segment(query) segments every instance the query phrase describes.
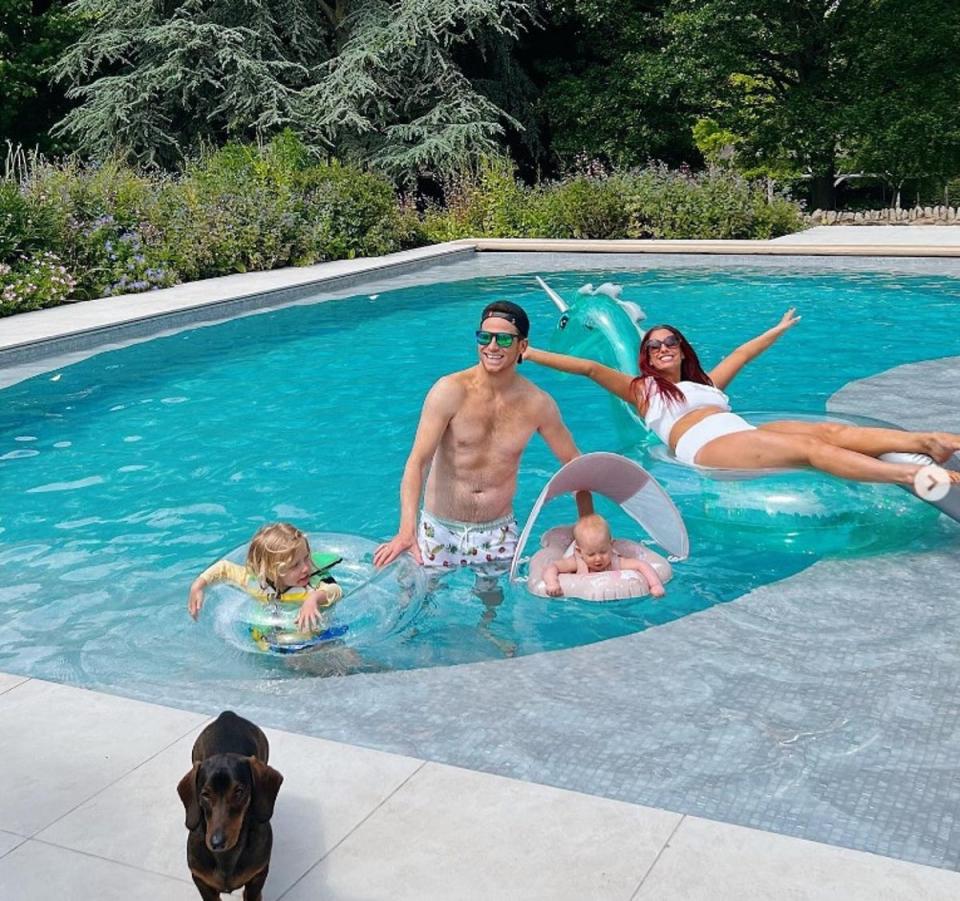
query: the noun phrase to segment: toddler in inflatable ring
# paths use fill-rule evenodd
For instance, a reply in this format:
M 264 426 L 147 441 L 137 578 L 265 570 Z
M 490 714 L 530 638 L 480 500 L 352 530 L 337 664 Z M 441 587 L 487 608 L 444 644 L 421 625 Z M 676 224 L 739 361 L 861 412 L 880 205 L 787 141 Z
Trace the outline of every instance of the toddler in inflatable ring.
M 251 540 L 244 566 L 223 558 L 206 569 L 191 585 L 188 601 L 188 612 L 196 621 L 204 602 L 204 590 L 210 585 L 225 581 L 239 588 L 258 601 L 302 604 L 294 624 L 305 633 L 319 625 L 319 608 L 333 606 L 344 594 L 328 570 L 340 560 L 334 555 L 312 554 L 305 534 L 290 523 L 266 524 L 258 530 Z
M 632 571 L 640 573 L 647 582 L 652 596 L 661 598 L 666 594 L 663 584 L 655 569 L 646 561 L 635 558 L 621 556 L 614 547 L 609 525 L 601 515 L 593 514 L 580 518 L 573 529 L 573 556 L 563 558 L 545 567 L 543 574 L 546 592 L 550 597 L 559 597 L 564 593 L 559 580 L 560 573 L 583 575 L 613 571 Z

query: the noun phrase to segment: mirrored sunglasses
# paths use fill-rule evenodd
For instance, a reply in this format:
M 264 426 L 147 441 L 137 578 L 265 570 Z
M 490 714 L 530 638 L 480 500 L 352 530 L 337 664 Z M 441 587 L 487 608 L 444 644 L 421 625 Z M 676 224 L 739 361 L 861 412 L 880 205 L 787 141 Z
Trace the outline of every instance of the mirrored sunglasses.
M 509 333 L 494 332 L 483 330 L 477 330 L 475 334 L 478 346 L 488 346 L 491 341 L 495 339 L 497 346 L 501 348 L 508 348 L 512 346 L 515 340 L 520 339 L 520 335 Z

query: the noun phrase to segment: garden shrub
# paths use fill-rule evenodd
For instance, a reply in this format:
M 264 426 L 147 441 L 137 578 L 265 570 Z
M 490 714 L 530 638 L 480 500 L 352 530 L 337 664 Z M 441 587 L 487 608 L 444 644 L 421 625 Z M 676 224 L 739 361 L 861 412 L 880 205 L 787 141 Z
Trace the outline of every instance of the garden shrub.
M 44 198 L 29 197 L 14 181 L 2 180 L 0 184 L 0 262 L 12 264 L 25 257 L 58 244 L 61 226 L 56 208 Z
M 535 201 L 536 189 L 527 188 L 517 181 L 512 162 L 501 157 L 483 159 L 475 170 L 467 170 L 448 177 L 443 184 L 444 202 L 442 206 L 435 203 L 428 204 L 423 217 L 423 231 L 427 241 L 436 243 L 470 237 L 525 237 L 537 234 L 536 219 L 538 211 Z
M 67 269 L 56 255 L 48 251 L 24 258 L 16 264 L 0 263 L 0 316 L 29 311 L 60 304 L 67 300 L 75 284 Z
M 577 239 L 617 239 L 626 237 L 629 223 L 629 214 L 624 203 L 624 177 L 617 175 L 611 177 L 579 175 L 547 187 L 539 194 L 538 236 L 552 238 Z
M 300 164 L 299 158 L 292 155 L 285 140 L 262 150 L 250 145 L 231 144 L 205 156 L 189 166 L 182 177 L 167 183 L 161 197 L 160 206 L 163 237 L 163 256 L 185 281 L 232 273 L 275 268 L 289 263 L 298 242 L 301 224 L 295 189 L 296 171 Z
M 428 205 L 422 221 L 426 238 L 435 242 L 468 237 L 534 237 L 568 239 L 673 238 L 769 238 L 803 228 L 800 207 L 779 196 L 768 203 L 764 187 L 725 173 L 694 174 L 657 165 L 640 170 L 606 172 L 594 166 L 556 182 L 528 188 L 517 182 L 509 161 L 488 160 L 476 171 L 449 180 L 444 189 L 445 206 Z
M 419 241 L 408 210 L 402 211 L 391 185 L 384 177 L 335 162 L 310 167 L 300 173 L 299 182 L 303 234 L 295 262 L 299 264 L 388 253 Z
M 684 239 L 755 239 L 773 237 L 803 228 L 800 208 L 781 197 L 769 204 L 763 187 L 726 172 L 717 172 L 694 174 L 686 170 L 671 171 L 664 166 L 652 166 L 628 180 L 626 202 L 630 217 L 628 236 L 636 238 Z
M 83 299 L 142 291 L 175 284 L 179 276 L 163 261 L 161 234 L 157 226 L 159 189 L 163 179 L 134 170 L 117 160 L 110 160 L 100 165 L 84 164 L 69 160 L 55 165 L 47 164 L 39 166 L 24 185 L 26 195 L 52 205 L 61 224 L 58 241 L 51 245 L 76 280 L 73 297 Z

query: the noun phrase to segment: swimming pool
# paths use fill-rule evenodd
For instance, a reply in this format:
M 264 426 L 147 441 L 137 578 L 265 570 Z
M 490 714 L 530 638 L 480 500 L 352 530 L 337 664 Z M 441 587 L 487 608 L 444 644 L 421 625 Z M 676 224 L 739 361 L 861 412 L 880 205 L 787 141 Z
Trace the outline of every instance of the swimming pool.
M 263 520 L 289 519 L 308 531 L 387 537 L 395 530 L 399 479 L 425 392 L 440 374 L 473 364 L 476 312 L 494 296 L 515 298 L 531 312 L 533 343 L 545 344 L 557 314 L 529 275 L 438 284 L 272 311 L 107 352 L 5 389 L 0 424 L 0 607 L 6 627 L 0 669 L 121 691 L 132 679 L 170 685 L 173 699 L 188 688 L 174 686 L 181 671 L 197 679 L 297 678 L 305 674 L 285 661 L 245 653 L 226 640 L 213 608 L 195 626 L 184 612 L 188 583 L 209 561 L 244 543 Z M 788 305 L 802 309 L 803 324 L 738 379 L 733 391 L 737 407 L 816 411 L 845 383 L 910 361 L 960 353 L 960 333 L 948 326 L 960 283 L 920 276 L 701 270 L 558 273 L 550 279 L 557 290 L 571 294 L 586 281 L 614 280 L 657 321 L 680 323 L 707 362 L 774 322 Z M 353 630 L 349 662 L 331 660 L 326 671 L 380 671 L 487 660 L 562 648 L 629 634 L 732 599 L 810 565 L 808 559 L 724 543 L 723 536 L 692 525 L 693 557 L 679 568 L 666 598 L 602 606 L 549 601 L 508 586 L 499 605 L 477 598 L 469 574 L 455 574 L 415 598 L 414 608 L 394 617 L 382 593 L 369 602 L 388 627 Z M 530 366 L 522 371 L 555 395 L 581 450 L 625 449 L 611 426 L 606 399 L 591 384 Z M 537 438 L 524 457 L 516 506 L 521 520 L 557 464 Z M 543 525 L 571 519 L 558 501 Z M 630 533 L 630 522 L 608 507 L 618 534 Z M 944 524 L 923 539 L 935 547 Z

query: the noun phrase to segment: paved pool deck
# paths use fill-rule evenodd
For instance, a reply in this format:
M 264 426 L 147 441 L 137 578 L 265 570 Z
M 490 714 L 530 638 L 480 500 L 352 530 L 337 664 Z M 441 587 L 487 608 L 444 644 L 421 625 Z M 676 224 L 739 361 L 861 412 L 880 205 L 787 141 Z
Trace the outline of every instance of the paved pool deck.
M 775 898 L 796 901 L 953 901 L 960 893 L 960 874 L 670 812 L 268 728 L 272 764 L 285 775 L 273 818 L 275 845 L 264 898 L 306 901 L 323 899 L 403 901 L 514 901 L 768 901 Z M 53 683 L 0 674 L 0 715 L 4 724 L 5 791 L 0 810 L 0 898 L 20 901 L 191 901 L 199 897 L 186 869 L 184 815 L 175 787 L 189 767 L 190 748 L 209 717 Z
M 12 675 L 0 675 L 7 787 L 0 805 L 0 899 L 198 898 L 185 869 L 182 812 L 175 790 L 197 732 L 222 707 L 231 706 L 269 728 L 273 762 L 286 776 L 274 820 L 276 847 L 266 897 L 294 899 L 772 899 L 952 899 L 960 893 L 957 753 L 960 748 L 960 620 L 955 599 L 960 577 L 960 541 L 950 545 L 878 560 L 824 561 L 785 581 L 648 632 L 567 651 L 483 664 L 322 680 L 308 689 L 276 685 L 274 691 L 303 692 L 298 734 L 270 728 L 270 706 L 245 705 L 245 686 L 211 686 L 210 709 L 185 711 Z M 0 361 L 7 383 L 101 349 L 105 340 L 125 343 L 186 326 L 191 315 L 221 305 L 209 318 L 256 312 L 260 291 L 315 293 L 330 269 L 235 276 L 130 298 L 101 301 L 0 320 Z M 883 402 L 886 418 L 914 428 L 934 424 L 960 430 L 956 393 L 960 359 L 904 367 L 849 386 L 831 401 L 831 409 L 868 413 Z M 851 244 L 842 262 L 816 254 L 750 257 L 749 264 L 960 274 L 960 263 L 923 252 L 908 260 L 860 255 Z M 490 273 L 617 267 L 619 258 L 508 253 L 480 255 Z M 321 289 L 333 297 L 397 282 L 382 262 L 352 261 Z M 415 284 L 426 262 L 443 263 L 428 279 L 453 277 L 472 248 L 449 245 L 394 258 Z M 841 617 L 845 629 L 827 636 L 812 626 L 816 604 Z M 752 754 L 732 760 L 726 742 L 732 733 L 752 734 Z M 851 643 L 876 649 L 870 667 L 846 666 Z M 684 252 L 644 257 L 642 265 L 691 265 Z M 709 264 L 742 265 L 744 259 L 726 250 Z M 272 303 L 301 303 L 304 293 L 272 297 Z M 960 259 L 960 227 L 953 244 L 937 245 Z M 127 333 L 105 332 L 118 318 Z

